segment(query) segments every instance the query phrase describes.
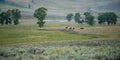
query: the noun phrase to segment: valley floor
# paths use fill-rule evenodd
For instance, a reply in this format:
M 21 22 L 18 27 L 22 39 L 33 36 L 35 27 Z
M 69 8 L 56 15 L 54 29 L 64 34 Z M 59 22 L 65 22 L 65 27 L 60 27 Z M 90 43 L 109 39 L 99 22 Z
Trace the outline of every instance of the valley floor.
M 36 24 L 36 20 L 26 20 L 24 19 L 20 21 L 22 23 L 18 25 L 0 25 L 0 60 L 120 60 L 120 26 L 119 28 L 120 24 L 119 22 L 117 25 L 109 25 L 111 26 L 105 25 L 98 25 L 90 26 L 86 24 L 81 24 L 79 25 L 73 22 L 54 22 L 46 23 L 44 27 L 43 28 L 39 28 Z M 76 28 L 74 30 L 66 29 L 64 28 L 67 26 Z M 85 29 L 80 29 L 82 27 Z

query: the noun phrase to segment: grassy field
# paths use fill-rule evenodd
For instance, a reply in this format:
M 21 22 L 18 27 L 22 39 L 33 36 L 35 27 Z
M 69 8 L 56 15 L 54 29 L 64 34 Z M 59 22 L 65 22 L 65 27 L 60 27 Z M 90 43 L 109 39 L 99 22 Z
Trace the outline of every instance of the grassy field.
M 99 39 L 101 40 L 83 41 L 72 41 L 56 42 L 50 42 L 35 44 L 37 43 L 25 45 L 24 44 L 22 45 L 14 45 L 10 46 L 12 45 L 6 46 L 0 46 L 0 59 L 3 60 L 120 60 L 120 46 L 119 48 L 120 44 L 120 40 L 118 39 L 105 39 L 103 40 Z
M 120 36 L 120 29 L 119 25 L 113 26 L 96 26 L 98 25 L 91 27 L 93 26 L 88 26 L 87 24 L 81 25 L 79 26 L 86 28 L 84 29 L 78 29 L 81 28 L 77 26 L 79 25 L 73 22 L 65 22 L 61 23 L 63 22 L 59 23 L 58 22 L 50 23 L 46 23 L 44 28 L 40 28 L 37 26 L 35 21 L 31 19 L 32 20 L 21 20 L 21 24 L 19 25 L 0 25 L 0 45 L 12 44 L 25 43 L 38 42 L 53 41 L 57 41 L 72 40 L 87 40 L 96 39 L 111 38 L 119 38 Z M 65 26 L 68 26 L 75 27 L 75 30 L 71 30 L 65 29 Z
M 18 25 L 0 25 L 0 60 L 120 60 L 120 20 L 118 17 L 118 22 L 116 25 L 112 25 L 108 26 L 107 24 L 102 25 L 98 25 L 97 22 L 94 26 L 90 26 L 86 24 L 78 24 L 72 21 L 73 22 L 46 22 L 45 26 L 43 28 L 39 28 L 37 24 L 36 25 L 37 20 L 32 17 L 34 10 L 40 7 L 44 7 L 48 9 L 47 14 L 47 20 L 52 20 L 59 21 L 60 19 L 63 20 L 65 19 L 66 14 L 70 13 L 74 13 L 79 12 L 81 15 L 82 18 L 83 16 L 82 14 L 87 11 L 89 11 L 93 12 L 93 15 L 97 16 L 96 13 L 96 12 L 109 11 L 113 11 L 117 13 L 119 17 L 119 1 L 119 0 L 73 0 L 34 0 L 33 4 L 31 1 L 32 0 L 23 0 L 25 1 L 19 0 L 4 0 L 7 2 L 5 3 L 0 2 L 0 7 L 2 10 L 0 11 L 5 11 L 8 9 L 16 9 L 16 8 L 20 9 L 22 15 L 22 19 L 20 19 L 20 24 Z M 74 30 L 66 29 L 64 28 L 67 26 L 76 28 Z M 28 5 L 31 5 L 31 8 L 28 8 Z M 100 8 L 98 7 L 104 7 L 102 8 L 98 9 Z M 114 9 L 109 9 L 109 8 L 113 8 Z M 85 29 L 80 29 L 80 28 L 84 28 Z M 117 3 L 118 1 L 118 4 L 115 3 Z
M 20 22 L 22 24 L 16 25 L 0 25 L 0 60 L 119 60 L 120 58 L 120 36 L 120 23 L 119 23 L 116 25 L 110 25 L 112 26 L 104 25 L 98 25 L 90 26 L 86 24 L 81 24 L 79 25 L 73 22 L 46 22 L 45 26 L 43 28 L 39 28 L 36 23 L 37 20 L 35 19 L 21 19 Z M 75 27 L 75 30 L 73 30 L 65 29 L 65 26 Z M 80 27 L 84 27 L 84 29 L 80 29 Z

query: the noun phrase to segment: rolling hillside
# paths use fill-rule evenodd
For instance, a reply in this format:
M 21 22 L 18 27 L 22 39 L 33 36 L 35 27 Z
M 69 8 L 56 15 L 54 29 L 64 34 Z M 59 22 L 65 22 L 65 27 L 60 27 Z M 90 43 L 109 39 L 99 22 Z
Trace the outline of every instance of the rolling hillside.
M 109 11 L 107 10 L 112 11 L 118 12 L 120 11 L 120 6 L 119 8 L 120 3 L 119 5 L 120 1 L 118 0 L 23 0 L 25 1 L 21 0 L 1 0 L 0 3 L 1 1 L 0 6 L 1 8 L 5 9 L 12 8 L 10 9 L 14 8 L 18 8 L 21 9 L 23 15 L 27 16 L 31 16 L 33 14 L 34 10 L 40 7 L 42 7 L 42 6 L 47 8 L 48 10 L 48 17 L 51 18 L 59 18 L 57 17 L 64 19 L 64 17 L 67 13 L 71 13 L 80 12 L 82 15 L 86 10 L 87 12 L 90 8 L 93 12 L 105 11 Z M 118 13 L 118 14 L 119 15 L 120 13 Z

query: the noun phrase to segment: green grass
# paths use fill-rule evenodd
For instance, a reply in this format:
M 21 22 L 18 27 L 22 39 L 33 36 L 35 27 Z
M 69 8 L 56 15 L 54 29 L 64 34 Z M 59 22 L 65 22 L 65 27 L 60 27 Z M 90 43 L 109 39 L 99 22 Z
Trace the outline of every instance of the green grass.
M 120 30 L 119 26 L 96 26 L 92 27 L 85 24 L 81 26 L 85 28 L 86 29 L 80 30 L 77 24 L 73 22 L 59 23 L 46 23 L 44 28 L 40 29 L 42 28 L 40 28 L 35 24 L 31 24 L 32 19 L 30 20 L 21 20 L 21 24 L 19 25 L 0 25 L 0 45 L 12 44 L 23 43 L 39 42 L 50 41 L 57 41 L 72 40 L 87 40 L 103 38 L 119 38 L 120 36 L 119 37 L 120 33 L 119 34 Z M 71 26 L 77 28 L 73 31 L 70 31 L 65 29 L 65 26 Z M 34 20 L 33 22 L 35 22 Z
M 21 59 L 30 60 L 71 60 L 69 59 L 78 60 L 115 60 L 120 59 L 120 52 L 119 54 L 120 48 L 120 32 L 119 34 L 120 30 L 119 23 L 118 25 L 106 26 L 108 25 L 102 26 L 97 25 L 93 26 L 90 26 L 86 24 L 81 25 L 79 27 L 76 23 L 72 22 L 58 23 L 46 23 L 44 27 L 43 28 L 39 28 L 35 23 L 34 19 L 27 20 L 23 19 L 20 22 L 22 23 L 18 25 L 0 25 L 0 59 L 3 60 L 23 60 Z M 75 27 L 75 30 L 73 30 L 65 29 L 65 26 L 68 26 Z M 86 28 L 84 29 L 80 29 L 81 26 L 82 27 Z
M 1 60 L 23 60 L 21 59 L 30 60 L 71 60 L 69 59 L 78 60 L 118 60 L 120 59 L 119 55 L 120 57 L 120 46 L 119 48 L 120 44 L 119 45 L 120 41 L 119 39 L 108 39 L 110 40 L 104 39 L 106 40 L 102 40 L 86 41 L 73 41 L 57 42 L 50 42 L 45 43 L 41 44 L 43 43 L 36 45 L 20 45 L 4 46 L 0 46 L 0 56 Z
M 66 32 L 68 33 L 61 31 L 57 30 L 59 31 L 52 29 L 48 29 L 44 31 L 45 30 L 36 30 L 38 29 L 32 30 L 27 30 L 27 28 L 25 29 L 20 28 L 22 29 L 14 29 L 18 27 L 16 27 L 12 28 L 14 27 L 8 29 L 4 28 L 7 30 L 2 31 L 0 35 L 0 44 L 10 44 L 19 43 L 34 42 L 49 41 L 53 41 L 68 40 L 76 40 L 89 39 L 103 37 L 102 35 L 96 35 L 98 36 L 91 34 L 92 35 L 88 34 L 90 35 L 85 34 L 87 35 L 83 34 L 83 35 L 70 32 Z

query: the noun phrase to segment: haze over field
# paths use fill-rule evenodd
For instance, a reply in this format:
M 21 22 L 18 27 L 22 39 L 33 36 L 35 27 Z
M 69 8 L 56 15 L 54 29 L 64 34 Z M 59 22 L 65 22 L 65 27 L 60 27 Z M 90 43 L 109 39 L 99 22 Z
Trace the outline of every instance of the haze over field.
M 49 18 L 53 18 L 64 19 L 64 16 L 66 16 L 66 14 L 71 13 L 80 12 L 82 14 L 87 11 L 92 11 L 90 12 L 97 13 L 107 11 L 112 11 L 116 12 L 120 17 L 120 6 L 119 8 L 120 4 L 120 0 L 0 0 L 1 4 L 0 2 L 0 7 L 4 9 L 8 9 L 12 8 L 10 9 L 15 8 L 19 8 L 22 12 L 23 15 L 27 17 L 28 16 L 32 16 L 35 9 L 39 8 L 40 7 L 46 7 L 48 10 L 48 16 Z

